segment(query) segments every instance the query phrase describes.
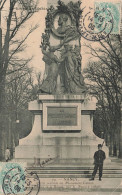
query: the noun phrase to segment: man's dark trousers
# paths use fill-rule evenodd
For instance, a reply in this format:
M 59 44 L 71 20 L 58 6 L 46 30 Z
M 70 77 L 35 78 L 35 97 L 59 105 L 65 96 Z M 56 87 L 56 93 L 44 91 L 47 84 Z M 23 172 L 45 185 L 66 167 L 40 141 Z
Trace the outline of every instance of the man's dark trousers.
M 94 170 L 92 174 L 92 178 L 94 178 L 97 172 L 97 171 L 99 167 L 99 179 L 101 179 L 102 175 L 103 167 L 103 163 L 101 164 L 100 162 L 99 164 L 95 163 L 95 165 Z

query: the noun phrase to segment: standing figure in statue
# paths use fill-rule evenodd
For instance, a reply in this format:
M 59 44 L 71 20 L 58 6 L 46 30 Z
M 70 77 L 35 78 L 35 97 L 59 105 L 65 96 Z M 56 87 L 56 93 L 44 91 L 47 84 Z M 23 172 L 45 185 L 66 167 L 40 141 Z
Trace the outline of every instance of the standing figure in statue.
M 54 94 L 56 93 L 57 85 L 57 80 L 59 69 L 59 63 L 63 60 L 58 59 L 56 55 L 54 53 L 52 49 L 51 51 L 51 47 L 48 47 L 45 51 L 42 47 L 42 53 L 44 54 L 43 59 L 43 60 L 46 64 L 47 65 L 44 65 L 48 67 L 47 76 L 45 80 L 43 80 L 43 82 L 41 86 L 41 90 L 40 88 L 39 92 L 44 93 L 50 94 Z
M 102 149 L 102 145 L 100 144 L 98 144 L 98 151 L 95 152 L 94 157 L 94 164 L 95 164 L 93 173 L 92 174 L 92 178 L 89 180 L 94 180 L 96 174 L 99 167 L 99 179 L 101 182 L 103 167 L 103 163 L 105 159 L 106 158 L 105 153 Z
M 80 94 L 86 90 L 85 86 L 84 85 L 84 79 L 79 69 L 80 65 L 79 64 L 79 60 L 75 52 L 76 46 L 75 46 L 74 50 L 72 46 L 73 45 L 66 44 L 64 44 L 64 50 L 62 54 L 62 59 L 64 59 L 62 63 L 60 65 L 60 73 L 61 81 L 65 87 L 65 92 L 67 93 Z

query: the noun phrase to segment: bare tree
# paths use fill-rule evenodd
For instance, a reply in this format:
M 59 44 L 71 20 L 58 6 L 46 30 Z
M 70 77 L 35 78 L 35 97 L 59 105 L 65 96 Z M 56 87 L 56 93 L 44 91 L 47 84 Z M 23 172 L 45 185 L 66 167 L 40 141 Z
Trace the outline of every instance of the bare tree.
M 28 125 L 26 125 L 27 129 L 24 128 L 25 125 L 24 125 L 22 121 L 26 122 L 27 121 L 30 114 L 27 110 L 28 105 L 28 101 L 30 101 L 32 97 L 32 84 L 31 82 L 32 70 L 26 66 L 27 67 L 23 69 L 25 70 L 19 70 L 7 76 L 6 80 L 5 95 L 6 93 L 5 100 L 5 109 L 7 110 L 6 115 L 8 119 L 6 123 L 8 123 L 8 128 L 6 128 L 6 134 L 8 134 L 8 136 L 6 136 L 4 140 L 4 145 L 5 145 L 7 140 L 8 144 L 9 148 L 11 148 L 11 153 L 13 150 L 14 146 L 18 145 L 19 137 L 23 135 L 23 133 L 27 134 L 28 130 L 31 129 L 31 118 L 30 121 L 29 120 Z M 26 116 L 25 114 L 26 112 Z
M 0 129 L 1 135 L 4 134 L 4 124 L 3 122 L 5 118 L 5 113 L 4 115 L 5 109 L 5 86 L 6 76 L 7 74 L 11 74 L 18 71 L 18 70 L 22 70 L 24 66 L 26 66 L 31 59 L 25 59 L 23 58 L 21 53 L 23 52 L 26 47 L 25 42 L 28 37 L 37 27 L 37 25 L 31 26 L 28 32 L 25 37 L 19 36 L 19 32 L 23 29 L 25 24 L 33 15 L 36 11 L 37 5 L 38 5 L 38 1 L 32 0 L 24 1 L 26 0 L 0 0 L 0 120 Z M 2 26 L 1 19 L 4 20 L 4 26 Z M 3 18 L 3 14 L 6 12 L 5 16 Z M 0 151 L 0 157 L 1 155 L 1 149 Z
M 119 35 L 115 35 L 113 36 L 111 35 L 104 40 L 99 42 L 100 45 L 99 48 L 94 48 L 90 45 L 86 45 L 86 46 L 90 51 L 90 53 L 94 60 L 91 61 L 88 66 L 84 72 L 86 77 L 90 82 L 89 84 L 90 90 L 91 93 L 95 95 L 98 100 L 98 104 L 102 110 L 106 127 L 106 134 L 109 133 L 110 135 L 111 143 L 110 141 L 112 148 L 114 144 L 116 144 L 119 150 L 119 156 L 122 157 L 122 146 L 121 125 L 121 90 L 120 86 L 121 76 L 121 55 L 120 51 L 121 45 L 121 40 Z M 117 137 L 116 141 L 115 137 Z

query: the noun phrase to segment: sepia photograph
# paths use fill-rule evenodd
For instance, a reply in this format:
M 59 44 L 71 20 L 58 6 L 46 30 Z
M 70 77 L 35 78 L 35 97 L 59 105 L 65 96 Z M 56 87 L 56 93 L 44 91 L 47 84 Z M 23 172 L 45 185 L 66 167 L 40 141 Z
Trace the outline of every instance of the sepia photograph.
M 122 40 L 122 6 L 120 0 L 11 0 L 0 0 L 0 195 L 109 195 L 122 195 L 122 119 L 121 92 Z

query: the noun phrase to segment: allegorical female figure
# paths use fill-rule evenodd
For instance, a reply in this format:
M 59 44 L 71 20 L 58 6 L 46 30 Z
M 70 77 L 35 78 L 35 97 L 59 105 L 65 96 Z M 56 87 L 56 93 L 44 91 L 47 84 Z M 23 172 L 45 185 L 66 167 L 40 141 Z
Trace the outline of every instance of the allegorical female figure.
M 75 50 L 76 48 L 73 49 L 71 45 L 65 44 L 64 47 L 65 49 L 63 53 L 62 52 L 62 57 L 63 61 L 60 65 L 60 69 L 64 68 L 63 69 L 63 71 L 59 71 L 62 73 L 60 75 L 62 79 L 60 80 L 62 81 L 64 86 L 65 86 L 65 93 L 67 93 L 80 94 L 86 90 L 84 84 L 84 80 L 82 75 L 79 69 L 80 67 L 79 60 L 75 52 Z
M 43 81 L 43 82 L 41 86 L 40 92 L 45 93 L 51 94 L 55 94 L 57 89 L 57 80 L 59 69 L 59 63 L 63 60 L 58 59 L 56 55 L 54 54 L 53 49 L 52 51 L 50 47 L 49 46 L 48 50 L 46 50 L 42 49 L 42 53 L 44 54 L 43 59 L 43 60 L 46 64 L 48 70 L 46 79 L 44 80 Z
M 41 86 L 40 92 L 45 93 L 51 94 L 55 94 L 57 90 L 57 78 L 59 74 L 60 76 L 60 83 L 63 90 L 62 93 L 69 93 L 80 94 L 86 90 L 85 86 L 84 85 L 84 80 L 80 70 L 81 65 L 78 53 L 78 46 L 75 46 L 75 48 L 68 44 L 64 44 L 63 47 L 65 48 L 61 51 L 63 51 L 59 60 L 57 57 L 54 53 L 58 48 L 62 47 L 62 45 L 57 46 L 53 47 L 48 47 L 48 50 L 46 50 L 42 49 L 42 52 L 44 55 L 43 59 L 46 64 L 48 70 L 46 79 L 43 82 Z

